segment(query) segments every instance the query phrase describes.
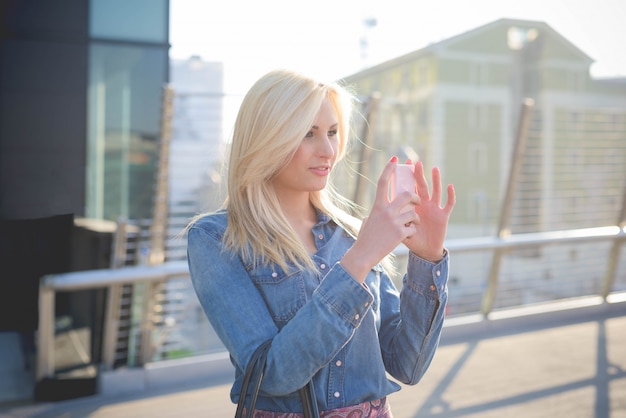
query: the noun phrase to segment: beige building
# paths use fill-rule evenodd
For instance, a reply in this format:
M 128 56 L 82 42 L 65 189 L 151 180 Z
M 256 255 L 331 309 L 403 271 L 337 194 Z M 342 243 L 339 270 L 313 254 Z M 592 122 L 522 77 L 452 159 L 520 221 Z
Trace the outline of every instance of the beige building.
M 359 134 L 373 149 L 369 157 L 362 158 L 362 147 L 357 146 L 350 157 L 353 162 L 365 161 L 364 172 L 371 181 L 360 196 L 365 207 L 372 199 L 375 182 L 383 165 L 394 154 L 404 158 L 417 154 L 427 168 L 438 164 L 444 175 L 444 181 L 454 183 L 457 191 L 457 204 L 451 222 L 450 237 L 495 235 L 511 163 L 511 158 L 524 97 L 534 99 L 522 173 L 515 196 L 512 217 L 513 233 L 587 227 L 615 224 L 622 202 L 626 179 L 626 79 L 593 79 L 590 75 L 591 58 L 543 22 L 502 19 L 348 76 L 343 81 L 366 101 L 378 93 L 377 110 L 370 121 L 370 134 Z M 353 196 L 357 177 L 342 178 L 342 190 Z

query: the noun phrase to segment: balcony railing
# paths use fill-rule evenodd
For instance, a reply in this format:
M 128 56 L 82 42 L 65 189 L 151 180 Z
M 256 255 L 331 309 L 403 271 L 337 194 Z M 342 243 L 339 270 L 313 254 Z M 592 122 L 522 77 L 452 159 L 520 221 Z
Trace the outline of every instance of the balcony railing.
M 449 316 L 481 313 L 486 321 L 492 313 L 500 309 L 585 296 L 599 296 L 605 299 L 612 293 L 626 291 L 626 257 L 621 256 L 626 242 L 626 228 L 618 226 L 513 235 L 506 237 L 491 237 L 449 240 L 446 245 L 451 254 L 451 273 L 449 287 Z M 139 367 L 159 360 L 218 352 L 224 349 L 205 318 L 191 286 L 187 263 L 183 261 L 172 261 L 152 266 L 138 266 L 50 275 L 41 280 L 39 300 L 40 312 L 37 371 L 37 379 L 52 377 L 57 373 L 55 342 L 59 320 L 55 315 L 55 296 L 60 292 L 72 292 L 90 289 L 107 289 L 102 342 L 102 359 L 98 366 L 100 370 L 112 370 L 118 367 Z M 131 313 L 124 315 L 120 312 L 122 290 L 126 287 L 132 287 Z M 123 361 L 116 357 L 122 340 L 131 342 Z M 397 250 L 397 263 L 405 263 L 406 253 Z M 83 356 L 82 367 L 94 361 Z M 91 351 L 87 346 L 76 350 L 86 353 Z M 128 317 L 129 323 L 123 324 L 122 317 Z

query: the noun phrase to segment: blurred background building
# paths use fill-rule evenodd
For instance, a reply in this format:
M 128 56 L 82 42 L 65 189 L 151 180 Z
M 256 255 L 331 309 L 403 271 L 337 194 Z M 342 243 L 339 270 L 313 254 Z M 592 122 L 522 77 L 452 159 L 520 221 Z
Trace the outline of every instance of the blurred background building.
M 376 94 L 379 98 L 371 135 L 374 149 L 370 163 L 370 177 L 375 179 L 392 152 L 407 158 L 417 154 L 427 167 L 438 165 L 445 174 L 445 180 L 457 185 L 457 201 L 450 231 L 452 237 L 492 235 L 496 233 L 498 215 L 506 187 L 523 101 L 527 98 L 534 100 L 525 165 L 524 183 L 515 202 L 512 233 L 553 230 L 612 224 L 620 207 L 626 169 L 626 79 L 594 79 L 590 77 L 591 59 L 543 22 L 502 19 L 346 77 L 344 81 L 366 100 Z M 374 192 L 373 184 L 368 190 L 370 199 Z
M 71 0 L 56 2 L 41 0 L 2 0 L 0 4 L 0 256 L 3 268 L 0 279 L 0 294 L 3 320 L 0 329 L 0 401 L 15 399 L 90 393 L 95 389 L 94 366 L 100 360 L 104 291 L 88 291 L 59 296 L 57 306 L 57 331 L 61 339 L 81 341 L 90 367 L 79 367 L 80 373 L 71 375 L 76 354 L 61 356 L 60 367 L 68 372 L 65 384 L 50 391 L 52 384 L 43 380 L 33 392 L 35 338 L 38 309 L 37 292 L 40 278 L 45 274 L 109 267 L 115 219 L 150 219 L 153 214 L 161 132 L 163 90 L 169 79 L 169 0 L 112 1 L 106 0 Z M 66 354 L 76 345 L 68 344 Z
M 623 210 L 626 181 L 626 79 L 594 79 L 590 77 L 591 59 L 544 22 L 502 19 L 351 75 L 344 79 L 363 99 L 370 126 L 361 135 L 367 146 L 358 146 L 352 157 L 352 170 L 358 170 L 374 180 L 391 155 L 422 160 L 426 167 L 439 166 L 444 174 L 444 181 L 455 184 L 457 202 L 449 225 L 448 238 L 478 237 L 565 230 L 616 225 Z M 498 299 L 501 305 L 519 305 L 597 292 L 602 282 L 585 279 L 599 276 L 596 266 L 588 260 L 606 260 L 607 248 L 592 244 L 527 249 L 508 253 L 507 263 L 499 269 L 499 290 L 508 297 Z M 452 272 L 450 314 L 474 312 L 483 299 L 495 255 L 488 252 L 480 254 L 455 254 L 455 263 L 463 267 Z M 343 175 L 345 189 L 368 207 L 375 193 L 375 182 L 360 182 L 359 193 L 354 193 L 358 177 Z M 522 106 L 526 99 L 531 99 L 522 153 L 514 155 L 522 116 Z M 520 173 L 512 191 L 509 182 L 511 170 L 518 159 Z M 511 192 L 509 216 L 503 214 L 506 193 Z M 371 148 L 364 163 L 361 158 L 366 147 Z
M 172 139 L 169 162 L 169 194 L 168 259 L 186 258 L 185 242 L 178 237 L 192 217 L 200 213 L 215 209 L 221 205 L 223 199 L 222 176 L 222 164 L 224 152 L 223 130 L 223 67 L 221 63 L 203 61 L 198 55 L 185 60 L 171 60 L 171 84 L 175 93 L 172 127 Z
M 136 219 L 151 216 L 154 179 L 160 130 L 162 88 L 168 82 L 168 24 L 169 2 L 165 0 L 144 0 L 129 2 L 98 0 L 69 0 L 60 3 L 34 0 L 6 0 L 1 3 L 2 28 L 0 33 L 2 59 L 0 92 L 2 96 L 0 150 L 0 215 L 4 218 L 23 218 L 68 213 L 91 218 L 115 220 L 119 216 Z

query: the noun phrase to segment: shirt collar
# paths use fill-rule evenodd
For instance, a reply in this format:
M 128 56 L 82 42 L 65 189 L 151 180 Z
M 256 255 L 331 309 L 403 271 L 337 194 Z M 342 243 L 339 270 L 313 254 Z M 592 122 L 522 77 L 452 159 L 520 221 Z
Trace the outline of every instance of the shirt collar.
M 321 226 L 328 223 L 332 220 L 331 217 L 317 208 L 315 208 L 316 213 L 317 217 L 317 224 L 314 226 Z

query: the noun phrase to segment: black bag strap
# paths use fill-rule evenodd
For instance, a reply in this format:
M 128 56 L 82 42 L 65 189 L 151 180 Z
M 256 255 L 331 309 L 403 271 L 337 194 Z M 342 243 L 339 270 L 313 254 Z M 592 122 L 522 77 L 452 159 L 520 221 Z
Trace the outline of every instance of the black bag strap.
M 252 380 L 253 383 L 252 391 L 250 394 L 250 406 L 248 407 L 246 417 L 251 418 L 254 411 L 260 388 L 264 375 L 267 356 L 271 343 L 271 339 L 260 345 L 254 352 L 248 365 L 245 371 L 238 403 L 235 418 L 243 418 L 243 413 L 248 393 L 248 388 Z M 313 388 L 310 382 L 298 391 L 302 404 L 305 418 L 319 418 L 319 413 Z
M 254 409 L 260 388 L 260 384 L 263 377 L 267 352 L 271 344 L 271 340 L 268 340 L 260 345 L 253 354 L 245 371 L 236 412 L 235 418 L 243 418 L 243 411 L 248 393 L 248 387 L 250 382 L 254 377 L 255 383 L 254 391 L 251 395 L 251 407 L 248 411 L 248 416 L 251 416 L 249 412 Z
M 319 413 L 315 395 L 312 384 L 311 382 L 308 382 L 306 386 L 300 389 L 299 392 L 300 398 L 303 406 L 304 416 L 306 418 L 319 418 Z

